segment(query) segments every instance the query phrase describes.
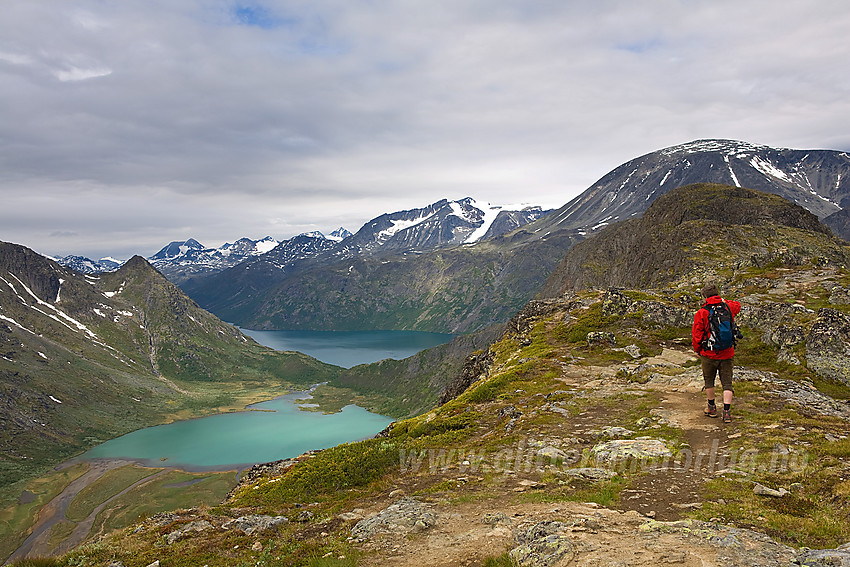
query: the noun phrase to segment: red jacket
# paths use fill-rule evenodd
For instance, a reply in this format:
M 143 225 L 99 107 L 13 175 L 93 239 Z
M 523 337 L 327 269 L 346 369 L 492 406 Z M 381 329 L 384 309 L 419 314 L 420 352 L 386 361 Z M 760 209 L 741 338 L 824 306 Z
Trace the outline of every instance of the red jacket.
M 722 360 L 734 358 L 734 347 L 732 347 L 719 351 L 702 350 L 701 342 L 705 339 L 707 339 L 710 333 L 709 329 L 708 314 L 708 310 L 700 308 L 695 314 L 692 330 L 692 345 L 695 352 L 702 356 L 716 360 Z M 741 310 L 741 305 L 738 301 L 725 300 L 734 318 Z M 723 301 L 719 295 L 708 297 L 703 306 L 722 303 Z

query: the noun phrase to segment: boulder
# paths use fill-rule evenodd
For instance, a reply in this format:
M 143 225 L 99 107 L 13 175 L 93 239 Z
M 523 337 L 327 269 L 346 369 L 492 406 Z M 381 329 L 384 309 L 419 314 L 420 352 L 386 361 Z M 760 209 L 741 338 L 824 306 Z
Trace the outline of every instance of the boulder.
M 846 288 L 841 286 L 835 286 L 832 290 L 829 299 L 829 303 L 838 305 L 841 304 L 850 304 L 850 288 Z
M 845 544 L 834 550 L 802 550 L 798 555 L 797 561 L 799 565 L 810 567 L 850 567 L 850 544 Z
M 633 434 L 633 431 L 622 427 L 614 426 L 606 426 L 600 430 L 590 432 L 595 435 L 597 439 L 620 439 Z
M 596 467 L 579 467 L 581 468 L 568 469 L 563 471 L 563 474 L 573 478 L 594 482 L 598 482 L 610 479 L 616 476 L 616 472 L 605 469 Z
M 818 313 L 818 317 L 806 339 L 806 356 L 808 367 L 822 377 L 850 385 L 850 317 L 837 310 L 829 308 L 821 308 Z
M 424 504 L 412 498 L 405 497 L 386 508 L 374 516 L 359 521 L 352 530 L 352 537 L 358 541 L 365 541 L 379 533 L 414 533 L 424 531 L 437 523 L 437 516 Z
M 603 345 L 616 345 L 616 340 L 614 334 L 610 332 L 598 331 L 592 331 L 587 334 L 586 339 L 589 346 L 600 344 Z

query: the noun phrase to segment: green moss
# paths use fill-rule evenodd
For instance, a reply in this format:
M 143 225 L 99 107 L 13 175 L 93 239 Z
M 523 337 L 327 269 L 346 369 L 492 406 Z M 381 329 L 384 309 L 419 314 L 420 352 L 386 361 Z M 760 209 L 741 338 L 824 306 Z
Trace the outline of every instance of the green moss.
M 344 444 L 321 451 L 312 457 L 301 462 L 287 473 L 280 481 L 262 483 L 242 490 L 234 499 L 236 504 L 242 506 L 256 506 L 273 509 L 282 505 L 299 502 L 309 499 L 332 498 L 335 493 L 352 488 L 364 486 L 382 477 L 399 466 L 399 446 L 395 441 L 386 439 L 371 439 L 360 442 Z

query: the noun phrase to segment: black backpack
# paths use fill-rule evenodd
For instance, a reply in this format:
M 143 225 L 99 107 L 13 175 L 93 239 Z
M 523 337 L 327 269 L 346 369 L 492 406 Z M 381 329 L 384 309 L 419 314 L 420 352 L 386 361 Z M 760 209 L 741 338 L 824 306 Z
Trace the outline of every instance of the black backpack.
M 731 311 L 725 302 L 721 302 L 717 304 L 704 305 L 702 309 L 708 310 L 709 334 L 702 342 L 702 347 L 704 350 L 719 351 L 735 346 L 741 335 L 734 321 Z

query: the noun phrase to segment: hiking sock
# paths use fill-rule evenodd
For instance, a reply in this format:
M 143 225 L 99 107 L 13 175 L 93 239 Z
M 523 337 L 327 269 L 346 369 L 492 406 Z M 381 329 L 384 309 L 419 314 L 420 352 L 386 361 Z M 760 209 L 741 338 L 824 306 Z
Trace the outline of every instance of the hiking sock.
M 713 399 L 709 399 L 708 402 L 708 406 L 713 407 L 715 407 L 715 400 Z
M 731 405 L 732 404 L 728 404 L 724 403 L 724 411 L 730 411 Z

